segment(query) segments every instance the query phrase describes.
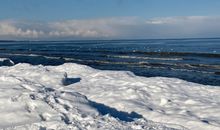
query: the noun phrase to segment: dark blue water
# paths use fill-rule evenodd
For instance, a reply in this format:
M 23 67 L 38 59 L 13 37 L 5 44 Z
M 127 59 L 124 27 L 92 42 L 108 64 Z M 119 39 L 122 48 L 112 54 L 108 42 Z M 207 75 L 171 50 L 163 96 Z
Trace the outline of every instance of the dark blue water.
M 35 65 L 39 64 L 48 65 L 59 65 L 67 62 L 71 62 L 83 64 L 99 69 L 112 70 L 126 70 L 131 71 L 138 75 L 149 77 L 155 76 L 174 77 L 197 83 L 211 85 L 216 85 L 220 86 L 220 39 L 171 39 L 167 40 L 113 40 L 71 41 L 13 41 L 0 41 L 0 57 L 6 57 L 11 59 L 16 63 L 30 63 Z

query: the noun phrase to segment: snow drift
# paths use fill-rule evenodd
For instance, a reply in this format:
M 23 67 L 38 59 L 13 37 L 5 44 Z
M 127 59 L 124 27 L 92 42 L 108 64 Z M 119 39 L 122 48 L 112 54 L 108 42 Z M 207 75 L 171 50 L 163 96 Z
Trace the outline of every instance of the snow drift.
M 220 130 L 220 87 L 208 86 L 187 82 L 179 79 L 158 77 L 152 78 L 139 77 L 130 72 L 120 71 L 108 71 L 98 70 L 82 65 L 68 63 L 58 66 L 34 66 L 27 64 L 19 64 L 9 67 L 0 67 L 0 128 L 5 129 L 90 129 L 139 129 L 152 129 L 159 130 L 182 129 L 205 130 L 209 129 L 216 130 Z

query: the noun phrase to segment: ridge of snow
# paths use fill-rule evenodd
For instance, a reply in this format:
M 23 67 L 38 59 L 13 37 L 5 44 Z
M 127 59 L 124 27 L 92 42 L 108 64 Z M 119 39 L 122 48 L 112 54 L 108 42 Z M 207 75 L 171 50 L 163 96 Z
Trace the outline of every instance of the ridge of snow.
M 33 66 L 29 64 L 19 64 L 9 67 L 0 67 L 0 128 L 5 129 L 83 129 L 129 129 L 169 130 L 180 129 L 205 130 L 211 129 L 214 130 L 220 130 L 220 86 L 215 86 L 201 85 L 174 78 L 156 77 L 149 78 L 136 76 L 131 72 L 123 71 L 107 71 L 94 69 L 88 66 L 71 63 L 67 63 L 59 66 Z
M 174 128 L 169 128 L 162 124 L 146 120 L 146 119 L 134 112 L 129 113 L 121 111 L 91 100 L 68 86 L 75 84 L 82 79 L 76 78 L 69 78 L 66 72 L 61 72 L 56 70 L 51 67 L 38 66 L 34 66 L 27 64 L 18 64 L 11 67 L 0 67 L 0 129 L 10 130 L 17 129 L 15 130 L 26 129 L 39 130 L 54 129 L 59 130 L 64 129 L 77 130 L 84 129 L 93 130 L 99 129 L 101 130 L 106 129 L 113 130 L 117 129 L 132 130 L 142 130 L 146 129 L 159 130 L 174 130 Z

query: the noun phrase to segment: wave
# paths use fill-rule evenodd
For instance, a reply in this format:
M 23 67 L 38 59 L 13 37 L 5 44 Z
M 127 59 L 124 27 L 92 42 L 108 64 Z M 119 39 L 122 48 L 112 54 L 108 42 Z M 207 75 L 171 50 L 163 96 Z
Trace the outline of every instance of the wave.
M 204 68 L 205 69 L 215 69 L 219 70 L 218 69 L 220 70 L 220 65 L 214 65 L 200 64 L 193 64 L 179 63 L 158 63 L 144 62 L 140 62 L 138 63 L 144 65 L 159 66 L 171 66 L 178 67 L 187 68 L 196 69 L 196 68 L 200 69 Z
M 139 62 L 135 62 L 117 61 L 99 60 L 88 60 L 84 59 L 72 58 L 56 56 L 49 56 L 37 54 L 21 54 L 3 53 L 5 54 L 13 56 L 22 56 L 39 57 L 43 57 L 47 59 L 54 59 L 59 60 L 61 59 L 65 61 L 66 62 L 75 62 L 92 65 L 121 65 L 137 67 L 149 68 L 166 69 L 184 71 L 196 72 L 201 73 L 210 73 L 214 74 L 219 75 L 220 67 L 220 65 L 216 65 L 200 64 L 194 64 L 180 63 L 176 63 L 158 62 L 147 62 L 143 61 Z M 146 57 L 128 56 L 115 56 L 107 55 L 110 57 L 130 58 L 134 58 L 135 59 L 139 58 L 142 59 L 161 60 L 182 60 L 182 58 L 156 58 Z
M 81 49 L 77 47 L 71 46 L 71 48 L 61 48 L 57 49 L 53 48 L 42 48 L 44 49 L 38 48 L 39 49 L 33 48 L 32 49 L 26 48 L 27 49 L 23 48 L 13 49 L 0 48 L 0 50 L 4 51 L 13 52 L 19 51 L 22 52 L 26 51 L 31 52 L 37 52 L 35 53 L 42 52 L 60 52 L 67 53 L 65 52 L 71 53 L 76 52 L 80 54 L 81 53 L 98 53 L 109 54 L 126 55 L 136 54 L 147 55 L 165 56 L 192 56 L 203 57 L 207 57 L 220 58 L 220 53 L 198 52 L 182 52 L 164 51 L 165 52 L 159 51 L 150 51 L 132 50 L 113 50 L 109 50 L 103 49 L 99 50 L 99 48 L 87 48 Z
M 184 59 L 182 58 L 161 58 L 151 57 L 147 57 L 133 56 L 118 55 L 107 55 L 107 57 L 119 58 L 130 59 L 136 59 L 151 60 L 166 60 L 164 61 L 169 60 L 175 61 L 182 60 Z
M 102 50 L 99 50 L 95 51 L 92 52 L 96 52 L 106 53 L 121 54 L 126 55 L 130 54 L 128 55 L 135 54 L 150 55 L 165 56 L 192 56 L 207 57 L 220 58 L 220 54 L 218 53 L 209 53 L 195 52 L 197 53 L 191 52 L 154 52 L 138 51 L 135 50 L 131 51 L 116 51 Z
M 220 75 L 220 72 L 213 72 L 207 71 L 195 70 L 189 69 L 177 68 L 173 68 L 169 67 L 169 71 L 170 70 L 176 71 L 189 72 L 193 72 L 207 74 L 213 74 Z M 163 67 L 151 66 L 144 65 L 142 66 L 136 66 L 134 67 L 139 67 L 143 68 L 144 66 L 144 68 L 153 69 L 168 69 L 167 67 Z
M 220 65 L 213 65 L 197 64 L 187 64 L 167 63 L 159 63 L 143 62 L 121 62 L 98 60 L 84 60 L 72 58 L 63 58 L 67 61 L 76 61 L 85 63 L 100 64 L 101 64 L 124 65 L 139 67 L 153 67 L 167 69 L 172 69 L 188 71 L 196 72 L 209 73 L 216 73 L 213 71 L 214 72 L 207 71 L 197 70 L 205 67 L 205 69 L 209 69 L 220 70 Z
M 180 67 L 196 69 L 194 68 L 214 69 L 219 69 L 220 71 L 220 65 L 212 64 L 195 64 L 179 63 L 155 62 L 147 62 L 143 61 L 139 62 L 130 62 L 116 61 L 98 60 L 87 60 L 75 58 L 71 58 L 59 56 L 49 56 L 38 54 L 20 54 L 4 53 L 0 53 L 2 54 L 14 56 L 14 55 L 19 56 L 24 56 L 39 57 L 43 57 L 49 59 L 64 59 L 66 61 L 73 61 L 71 60 L 82 62 L 100 63 L 107 64 L 117 64 L 134 65 L 140 65 L 157 66 L 171 66 Z M 121 58 L 142 59 L 159 60 L 183 60 L 183 58 L 162 58 L 146 57 L 130 56 L 126 56 L 118 55 L 120 56 L 112 55 L 107 55 L 107 57 Z

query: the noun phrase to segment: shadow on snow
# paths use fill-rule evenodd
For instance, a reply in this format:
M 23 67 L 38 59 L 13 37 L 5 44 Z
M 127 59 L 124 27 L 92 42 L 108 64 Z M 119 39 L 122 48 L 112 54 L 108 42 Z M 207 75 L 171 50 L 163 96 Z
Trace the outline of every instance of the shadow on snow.
M 92 101 L 90 101 L 90 105 L 97 109 L 102 115 L 104 115 L 108 114 L 112 116 L 113 117 L 120 119 L 122 121 L 131 122 L 135 120 L 136 119 L 143 118 L 143 116 L 135 112 L 128 113 L 126 112 L 116 110 L 118 109 L 112 108 L 103 104 Z

